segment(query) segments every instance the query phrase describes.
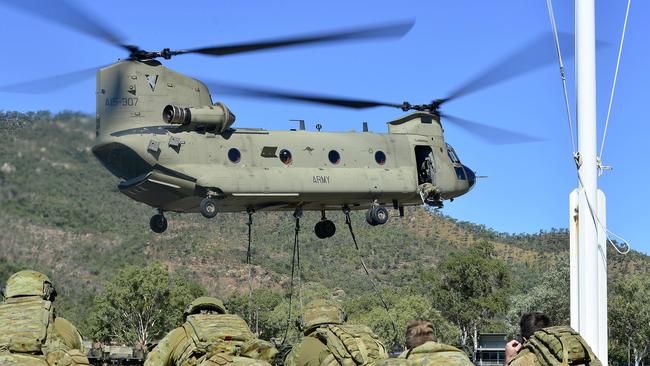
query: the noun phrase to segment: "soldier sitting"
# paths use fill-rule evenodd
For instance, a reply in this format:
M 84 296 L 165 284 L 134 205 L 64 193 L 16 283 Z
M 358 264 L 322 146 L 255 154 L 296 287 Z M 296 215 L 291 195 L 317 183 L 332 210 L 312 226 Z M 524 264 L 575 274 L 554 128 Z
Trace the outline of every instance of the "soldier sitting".
M 346 325 L 346 315 L 334 300 L 312 300 L 304 307 L 303 314 L 299 322 L 299 326 L 304 333 L 304 337 L 291 351 L 287 356 L 285 362 L 285 366 L 357 366 L 366 365 L 387 357 L 387 353 L 384 346 L 369 327 L 362 325 Z
M 520 320 L 520 331 L 524 344 L 512 339 L 506 346 L 505 365 L 516 366 L 579 365 L 601 366 L 601 363 L 583 338 L 569 326 L 551 326 L 551 320 L 544 314 L 539 312 L 525 313 Z
M 412 364 L 423 365 L 467 366 L 473 366 L 473 364 L 464 352 L 452 346 L 436 342 L 434 329 L 431 322 L 420 320 L 415 320 L 408 323 L 406 331 L 406 348 L 408 349 L 397 357 L 410 361 Z
M 6 299 L 0 306 L 0 365 L 61 366 L 89 365 L 88 359 L 84 355 L 81 335 L 74 325 L 62 317 L 57 318 L 53 304 L 56 297 L 56 291 L 49 278 L 42 273 L 30 270 L 25 270 L 13 274 L 7 281 L 5 292 Z
M 224 304 L 218 299 L 211 297 L 200 297 L 189 303 L 184 312 L 184 324 L 168 333 L 149 354 L 145 362 L 144 366 L 187 366 L 191 365 L 212 366 L 236 365 L 249 366 L 270 366 L 278 352 L 271 344 L 255 337 L 244 320 L 236 315 L 228 314 Z

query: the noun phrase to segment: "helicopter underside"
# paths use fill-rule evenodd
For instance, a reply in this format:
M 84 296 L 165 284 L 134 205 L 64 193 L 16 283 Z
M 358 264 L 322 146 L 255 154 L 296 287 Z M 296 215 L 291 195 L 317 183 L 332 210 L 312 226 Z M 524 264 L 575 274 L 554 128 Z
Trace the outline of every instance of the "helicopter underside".
M 339 210 L 346 206 L 353 210 L 365 210 L 373 204 L 408 206 L 423 204 L 420 196 L 415 192 L 377 192 L 334 194 L 330 192 L 274 192 L 270 191 L 260 192 L 231 192 L 225 193 L 217 187 L 204 187 L 198 184 L 195 178 L 161 166 L 157 164 L 152 171 L 132 179 L 121 182 L 118 187 L 121 192 L 133 199 L 163 211 L 180 212 L 188 213 L 199 212 L 200 203 L 207 196 L 213 196 L 218 201 L 217 212 L 245 212 L 251 209 L 255 210 L 292 211 L 299 207 L 304 210 L 322 211 L 327 210 Z

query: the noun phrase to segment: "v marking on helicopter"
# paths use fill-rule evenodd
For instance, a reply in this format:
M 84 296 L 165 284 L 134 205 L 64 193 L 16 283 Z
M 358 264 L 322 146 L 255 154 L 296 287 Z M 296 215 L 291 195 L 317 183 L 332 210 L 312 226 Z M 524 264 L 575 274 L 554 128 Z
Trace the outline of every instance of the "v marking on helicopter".
M 145 76 L 152 91 L 152 92 L 155 91 L 156 83 L 157 83 L 158 75 L 145 75 Z

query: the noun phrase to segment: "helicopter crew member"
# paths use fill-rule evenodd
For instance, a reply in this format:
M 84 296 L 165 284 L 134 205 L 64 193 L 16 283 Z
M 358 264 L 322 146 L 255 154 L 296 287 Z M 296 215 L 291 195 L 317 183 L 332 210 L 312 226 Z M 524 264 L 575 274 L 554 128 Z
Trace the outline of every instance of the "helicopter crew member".
M 299 326 L 304 333 L 304 338 L 290 351 L 285 360 L 285 366 L 356 366 L 366 365 L 388 357 L 385 347 L 369 327 L 362 325 L 346 325 L 346 314 L 336 302 L 331 300 L 318 299 L 310 302 L 304 307 L 303 315 L 299 320 Z
M 84 355 L 82 337 L 77 328 L 64 318 L 56 316 L 55 309 L 53 303 L 56 297 L 56 291 L 51 281 L 45 274 L 31 270 L 23 270 L 14 274 L 7 280 L 5 292 L 5 301 L 0 304 L 0 365 L 7 365 L 12 364 L 41 366 L 39 365 L 64 366 L 89 365 L 88 359 Z
M 423 203 L 433 206 L 441 207 L 442 203 L 439 190 L 433 183 L 434 175 L 435 174 L 433 162 L 433 157 L 430 152 L 424 159 L 418 168 L 419 180 L 420 184 L 418 186 L 417 190 L 421 197 Z
M 189 303 L 184 312 L 184 324 L 168 333 L 149 354 L 143 366 L 183 366 L 192 365 L 215 366 L 223 366 L 227 364 L 247 366 L 271 366 L 278 351 L 270 343 L 256 338 L 244 320 L 237 315 L 229 314 L 222 301 L 213 297 L 200 297 Z

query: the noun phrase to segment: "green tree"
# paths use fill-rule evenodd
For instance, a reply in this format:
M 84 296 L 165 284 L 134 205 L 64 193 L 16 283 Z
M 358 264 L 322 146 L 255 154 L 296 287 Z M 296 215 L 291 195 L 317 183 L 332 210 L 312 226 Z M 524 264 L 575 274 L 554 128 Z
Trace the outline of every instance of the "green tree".
M 179 276 L 173 276 L 157 261 L 145 267 L 133 266 L 127 267 L 119 272 L 106 284 L 104 289 L 95 299 L 92 311 L 90 315 L 90 332 L 93 338 L 107 341 L 112 340 L 128 344 L 145 344 L 162 337 L 168 330 L 181 324 L 182 320 L 182 313 L 185 305 L 205 292 L 200 286 Z
M 636 275 L 621 280 L 614 285 L 611 292 L 608 309 L 611 335 L 618 345 L 627 346 L 632 355 L 635 366 L 638 366 L 650 352 L 650 276 L 646 275 Z
M 432 297 L 443 315 L 460 329 L 460 346 L 470 355 L 477 346 L 479 329 L 483 326 L 489 324 L 494 317 L 504 315 L 509 303 L 510 282 L 511 278 L 509 269 L 503 261 L 495 257 L 493 244 L 483 241 L 473 245 L 468 251 L 452 253 L 442 260 L 438 267 L 437 286 L 433 287 Z
M 561 325 L 565 325 L 570 323 L 570 275 L 568 258 L 561 259 L 553 266 L 554 270 L 545 272 L 541 277 L 540 283 L 525 293 L 517 293 L 511 297 L 511 303 L 507 315 L 508 327 L 507 332 L 512 336 L 519 334 L 519 322 L 522 315 L 529 312 L 538 311 L 547 315 L 551 320 L 552 324 Z

